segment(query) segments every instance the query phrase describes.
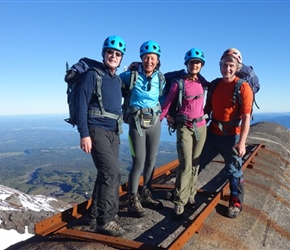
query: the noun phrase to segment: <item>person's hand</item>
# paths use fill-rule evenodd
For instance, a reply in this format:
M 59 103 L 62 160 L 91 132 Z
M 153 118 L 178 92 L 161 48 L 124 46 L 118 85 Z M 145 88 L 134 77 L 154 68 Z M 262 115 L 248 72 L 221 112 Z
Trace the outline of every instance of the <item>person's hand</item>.
M 91 153 L 92 146 L 92 142 L 90 137 L 83 137 L 85 138 L 81 138 L 80 142 L 80 146 L 83 151 L 87 153 Z
M 246 153 L 246 149 L 245 144 L 241 144 L 240 143 L 236 144 L 233 148 L 234 152 L 240 157 L 243 157 Z
M 168 124 L 173 124 L 174 122 L 174 118 L 171 116 L 170 115 L 166 115 L 167 120 Z

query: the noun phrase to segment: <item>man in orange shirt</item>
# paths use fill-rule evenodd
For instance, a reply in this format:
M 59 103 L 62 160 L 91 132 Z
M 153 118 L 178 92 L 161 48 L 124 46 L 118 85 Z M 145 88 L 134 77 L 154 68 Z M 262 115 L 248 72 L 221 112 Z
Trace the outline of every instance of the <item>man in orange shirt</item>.
M 244 183 L 242 168 L 242 158 L 246 152 L 246 147 L 245 145 L 249 130 L 253 99 L 253 93 L 250 85 L 246 82 L 242 82 L 240 89 L 240 103 L 237 99 L 234 103 L 234 89 L 239 80 L 235 73 L 240 70 L 242 66 L 242 57 L 240 52 L 234 48 L 226 50 L 223 54 L 220 61 L 220 71 L 223 77 L 218 79 L 213 91 L 209 88 L 205 107 L 205 111 L 211 118 L 211 122 L 208 128 L 207 138 L 202 152 L 200 164 L 202 170 L 208 163 L 220 153 L 225 161 L 225 167 L 230 183 L 230 201 L 227 215 L 231 218 L 235 218 L 242 209 L 242 205 L 244 194 Z M 211 84 L 213 85 L 214 80 Z

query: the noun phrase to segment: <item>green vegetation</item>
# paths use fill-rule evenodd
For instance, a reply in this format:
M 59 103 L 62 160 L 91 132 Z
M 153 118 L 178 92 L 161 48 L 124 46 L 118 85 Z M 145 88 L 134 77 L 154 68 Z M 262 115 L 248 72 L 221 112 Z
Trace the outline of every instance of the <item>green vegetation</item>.
M 79 142 L 79 135 L 71 131 L 66 131 L 38 129 L 26 129 L 12 130 L 8 124 L 6 129 L 0 128 L 0 181 L 1 185 L 5 185 L 31 195 L 42 195 L 51 196 L 67 202 L 74 202 L 79 203 L 90 198 L 95 182 L 97 172 L 90 154 L 86 154 L 77 146 Z M 131 167 L 131 157 L 127 140 L 121 142 L 120 149 L 120 161 L 121 183 L 127 182 L 128 178 L 128 174 Z M 160 151 L 157 159 L 156 166 L 160 166 L 177 158 L 174 142 L 160 146 Z
M 55 197 L 61 200 L 69 202 L 76 202 L 78 203 L 90 198 L 94 185 L 97 172 L 90 155 L 86 155 L 78 148 L 55 148 L 47 150 L 37 149 L 31 150 L 26 154 L 11 155 L 1 159 L 0 173 L 0 184 L 11 187 L 31 195 L 43 195 Z M 120 161 L 121 183 L 127 182 L 129 170 L 131 166 L 131 156 L 127 153 L 128 147 L 123 144 L 120 153 L 121 157 Z M 168 149 L 165 145 L 158 157 L 157 162 L 159 166 L 170 161 L 169 154 L 173 161 L 176 157 L 175 154 L 163 153 Z M 174 146 L 165 144 L 172 149 L 174 153 Z

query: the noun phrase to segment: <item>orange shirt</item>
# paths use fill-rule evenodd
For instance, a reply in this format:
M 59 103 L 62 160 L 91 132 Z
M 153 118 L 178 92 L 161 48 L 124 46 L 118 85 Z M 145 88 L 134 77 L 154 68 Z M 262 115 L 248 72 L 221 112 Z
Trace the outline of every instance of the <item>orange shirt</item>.
M 235 106 L 233 106 L 233 96 L 235 85 L 239 78 L 237 76 L 234 81 L 230 83 L 224 82 L 222 78 L 213 92 L 212 97 L 211 105 L 212 109 L 212 118 L 216 120 L 226 122 L 235 120 L 240 119 L 242 114 L 251 114 L 252 110 L 253 98 L 253 93 L 251 88 L 248 83 L 244 82 L 241 86 L 240 90 L 240 94 L 242 102 L 241 106 L 237 98 Z M 228 132 L 229 135 L 240 134 L 240 126 L 236 127 L 231 126 L 223 125 L 224 129 Z M 224 135 L 222 131 L 219 129 L 217 123 L 211 122 L 210 128 L 213 133 L 220 135 Z

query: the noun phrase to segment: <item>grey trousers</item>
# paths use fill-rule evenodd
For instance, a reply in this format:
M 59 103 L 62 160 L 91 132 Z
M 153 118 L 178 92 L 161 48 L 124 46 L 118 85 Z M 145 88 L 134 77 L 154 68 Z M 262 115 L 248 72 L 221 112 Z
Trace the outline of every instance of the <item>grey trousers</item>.
M 147 128 L 142 128 L 143 135 L 141 137 L 138 133 L 134 119 L 131 118 L 129 125 L 129 141 L 132 158 L 132 167 L 129 174 L 128 183 L 128 193 L 138 193 L 139 181 L 142 171 L 143 173 L 144 187 L 151 188 L 151 184 L 158 152 L 159 144 L 160 140 L 161 126 L 159 118 L 157 122 L 154 126 Z

